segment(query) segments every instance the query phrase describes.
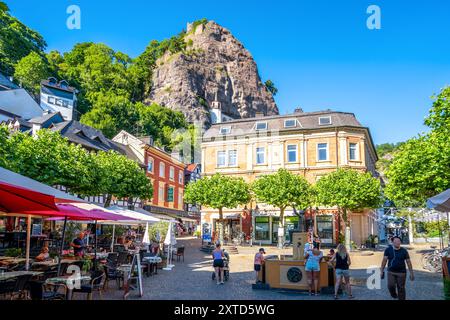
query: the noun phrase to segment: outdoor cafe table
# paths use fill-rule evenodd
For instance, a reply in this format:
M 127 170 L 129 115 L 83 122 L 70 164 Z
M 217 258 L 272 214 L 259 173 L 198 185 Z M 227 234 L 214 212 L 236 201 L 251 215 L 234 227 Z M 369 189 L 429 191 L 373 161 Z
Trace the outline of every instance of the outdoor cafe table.
M 58 265 L 58 262 L 51 260 L 47 260 L 49 261 L 36 261 L 32 263 L 32 266 L 47 266 L 49 267 Z M 62 258 L 61 263 L 68 263 L 70 264 L 75 262 L 76 260 L 63 259 Z
M 143 263 L 147 263 L 148 265 L 147 272 L 147 276 L 150 276 L 152 273 L 152 266 L 156 267 L 155 268 L 155 274 L 157 274 L 157 264 L 161 262 L 162 262 L 162 258 L 157 256 L 149 256 L 143 258 Z
M 73 286 L 77 280 L 78 282 L 79 280 L 80 284 L 84 281 L 89 281 L 91 280 L 91 276 L 87 275 L 81 275 L 71 274 L 73 275 L 57 276 L 59 277 L 48 278 L 45 282 L 46 284 L 53 285 L 63 285 L 67 288 L 66 297 L 67 300 L 71 297 L 71 293 L 73 289 Z
M 4 281 L 8 280 L 24 275 L 32 275 L 34 276 L 42 274 L 44 272 L 30 271 L 14 271 L 10 272 L 6 272 L 0 273 L 0 281 Z

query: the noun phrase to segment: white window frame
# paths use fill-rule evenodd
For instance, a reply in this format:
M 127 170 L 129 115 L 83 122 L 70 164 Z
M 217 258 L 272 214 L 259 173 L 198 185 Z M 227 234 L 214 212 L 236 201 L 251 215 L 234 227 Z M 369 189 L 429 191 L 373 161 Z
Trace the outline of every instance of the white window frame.
M 289 144 L 286 146 L 287 156 L 287 162 L 290 163 L 294 163 L 298 162 L 298 145 L 296 144 Z M 294 161 L 290 161 L 289 158 L 289 154 L 295 151 L 295 159 Z M 291 146 L 295 147 L 295 150 L 289 150 L 289 147 L 293 147 Z
M 256 147 L 255 153 L 256 153 L 255 161 L 257 165 L 264 165 L 266 163 L 265 154 L 265 147 Z M 263 160 L 262 162 L 258 162 L 258 153 L 262 154 Z M 258 149 L 262 149 L 262 152 L 258 152 Z
M 223 150 L 219 150 L 221 151 L 217 151 L 217 167 L 226 167 L 227 165 L 227 152 Z M 219 160 L 220 156 L 218 155 L 223 155 L 224 159 L 223 157 L 223 164 L 221 164 Z
M 332 124 L 331 117 L 332 116 L 321 116 L 323 117 L 319 117 L 319 125 L 323 126 L 327 125 L 331 125 Z M 321 123 L 321 119 L 328 119 L 329 121 L 329 123 Z
M 238 159 L 237 150 L 235 149 L 231 149 L 233 150 L 228 150 L 227 157 L 227 162 L 228 160 L 227 166 L 232 167 L 236 167 L 238 164 Z M 235 162 L 233 165 L 230 161 L 231 157 L 230 156 L 233 151 L 235 154 L 235 158 L 234 156 Z
M 231 133 L 231 127 L 229 126 L 222 126 L 224 127 L 220 127 L 220 134 L 225 135 L 227 135 Z
M 175 168 L 172 166 L 170 166 L 169 171 L 169 178 L 171 181 L 175 181 Z
M 284 128 L 293 128 L 297 127 L 297 119 L 285 119 L 284 122 Z M 286 125 L 287 121 L 294 121 L 294 125 L 292 126 L 288 126 Z
M 322 143 L 317 143 L 317 160 L 318 162 L 325 161 L 329 161 L 329 145 L 328 143 L 320 142 Z M 325 148 L 319 148 L 319 145 L 323 145 L 324 144 L 327 146 L 325 147 L 326 155 L 326 159 L 320 159 L 320 150 L 324 149 Z
M 165 164 L 164 162 L 160 162 L 159 167 L 159 176 L 165 178 Z
M 165 202 L 165 187 L 163 186 L 159 186 L 158 189 L 158 202 Z
M 179 184 L 183 184 L 183 170 L 182 172 L 180 169 L 179 174 L 178 180 Z
M 147 172 L 154 173 L 154 159 L 150 157 L 148 159 L 147 167 Z M 150 171 L 148 168 L 149 168 L 149 164 L 151 163 L 152 170 Z
M 359 160 L 358 143 L 352 143 L 354 142 L 350 143 L 349 144 L 349 160 L 352 161 L 357 161 Z M 352 149 L 352 145 L 354 145 L 354 156 L 356 156 L 352 159 L 351 155 L 352 153 L 351 154 Z
M 268 125 L 267 121 L 259 121 L 255 123 L 255 131 L 267 131 L 268 127 Z M 258 125 L 260 124 L 264 124 L 265 126 L 265 128 L 263 129 L 258 129 Z

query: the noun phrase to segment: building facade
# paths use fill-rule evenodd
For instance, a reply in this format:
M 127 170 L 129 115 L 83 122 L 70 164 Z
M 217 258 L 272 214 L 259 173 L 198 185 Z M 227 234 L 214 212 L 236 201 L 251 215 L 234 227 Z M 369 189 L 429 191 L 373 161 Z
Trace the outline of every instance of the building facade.
M 52 113 L 56 112 L 60 112 L 64 119 L 65 120 L 71 120 L 76 118 L 74 113 L 76 112 L 77 95 L 77 90 L 74 88 L 69 86 L 67 81 L 63 80 L 59 81 L 52 77 L 48 79 L 41 82 L 40 99 L 40 105 L 42 109 Z
M 261 117 L 237 120 L 214 124 L 205 133 L 202 140 L 202 167 L 204 177 L 218 172 L 227 175 L 244 178 L 247 182 L 252 182 L 260 176 L 276 172 L 280 168 L 284 168 L 293 173 L 303 175 L 312 185 L 323 176 L 339 168 L 349 168 L 363 172 L 368 171 L 376 176 L 375 165 L 377 157 L 369 129 L 361 125 L 352 113 L 330 111 L 312 112 L 305 113 L 297 109 L 294 114 L 279 116 Z M 253 241 L 269 244 L 277 241 L 278 232 L 279 210 L 265 204 L 253 202 L 239 208 L 223 210 L 226 224 L 225 238 L 230 240 L 244 233 L 247 237 L 252 237 Z M 334 244 L 338 241 L 340 221 L 335 208 L 314 208 L 307 211 L 304 216 L 306 221 L 300 221 L 300 217 L 295 214 L 294 208 L 290 208 L 285 211 L 286 239 L 290 230 L 299 228 L 299 224 L 310 224 L 322 239 L 323 243 Z M 363 244 L 369 235 L 377 233 L 376 213 L 370 209 L 362 212 L 354 212 L 350 214 L 352 240 L 359 244 Z M 202 223 L 209 223 L 212 229 L 216 228 L 218 211 L 202 207 Z

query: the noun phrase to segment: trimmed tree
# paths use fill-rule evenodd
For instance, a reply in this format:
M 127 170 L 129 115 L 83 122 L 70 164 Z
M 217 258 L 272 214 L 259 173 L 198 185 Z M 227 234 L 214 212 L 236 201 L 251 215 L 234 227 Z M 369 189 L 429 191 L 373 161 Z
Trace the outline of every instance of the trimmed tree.
M 372 176 L 369 172 L 363 173 L 355 170 L 347 169 L 340 169 L 323 177 L 316 183 L 317 202 L 322 205 L 332 207 L 336 207 L 345 227 L 345 244 L 348 250 L 350 250 L 350 228 L 348 216 L 349 211 L 367 208 L 377 208 L 381 203 L 381 190 L 380 181 Z
M 185 201 L 192 204 L 196 204 L 205 206 L 219 210 L 219 240 L 222 244 L 224 231 L 223 220 L 223 208 L 227 208 L 231 209 L 249 202 L 251 198 L 249 185 L 241 178 L 227 176 L 217 173 L 210 177 L 204 177 L 201 179 L 187 185 L 184 196 Z
M 284 213 L 286 208 L 294 206 L 301 208 L 306 208 L 311 203 L 312 195 L 312 189 L 310 185 L 304 177 L 290 173 L 287 169 L 279 169 L 277 173 L 263 176 L 259 178 L 253 183 L 252 188 L 257 200 L 276 207 L 280 210 L 279 228 L 284 228 Z M 283 242 L 283 236 L 279 234 L 278 239 L 278 247 L 282 248 Z

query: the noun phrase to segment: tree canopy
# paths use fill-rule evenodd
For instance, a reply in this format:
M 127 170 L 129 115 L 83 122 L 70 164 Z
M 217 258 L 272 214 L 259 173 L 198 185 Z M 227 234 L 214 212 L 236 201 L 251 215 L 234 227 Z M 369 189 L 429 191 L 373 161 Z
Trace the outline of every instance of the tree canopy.
M 276 88 L 274 83 L 272 82 L 274 81 L 268 80 L 264 83 L 265 85 L 265 86 L 270 93 L 274 96 L 278 93 L 278 89 Z
M 258 201 L 274 206 L 280 209 L 279 228 L 284 227 L 284 212 L 287 207 L 305 208 L 311 204 L 312 196 L 312 190 L 310 185 L 304 177 L 299 175 L 293 174 L 285 169 L 279 169 L 276 173 L 262 176 L 255 181 L 252 185 L 252 190 L 254 193 L 257 200 Z M 278 239 L 278 245 L 280 248 L 283 244 L 283 237 L 280 235 Z
M 14 76 L 17 81 L 35 97 L 39 97 L 41 80 L 48 78 L 51 74 L 48 63 L 46 60 L 46 58 L 33 51 L 30 54 L 23 58 L 16 64 Z

